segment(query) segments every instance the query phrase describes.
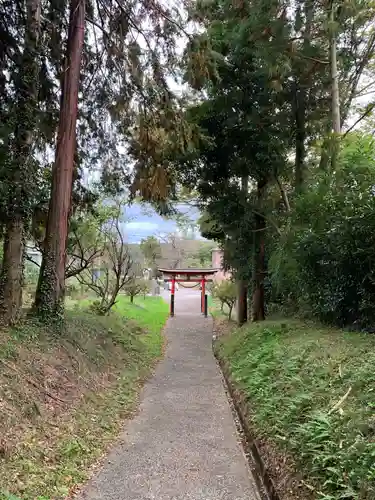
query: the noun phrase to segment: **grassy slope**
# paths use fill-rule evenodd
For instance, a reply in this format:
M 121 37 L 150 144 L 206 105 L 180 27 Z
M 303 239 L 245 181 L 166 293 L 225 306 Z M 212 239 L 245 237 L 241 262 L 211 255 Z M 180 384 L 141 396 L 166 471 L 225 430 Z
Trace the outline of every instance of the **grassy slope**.
M 251 424 L 259 438 L 268 440 L 274 449 L 290 455 L 304 474 L 307 482 L 313 487 L 313 498 L 329 500 L 346 498 L 373 500 L 375 496 L 375 336 L 368 334 L 350 333 L 289 321 L 267 322 L 238 329 L 231 335 L 221 340 L 218 348 L 220 356 L 228 362 L 232 377 L 248 401 L 251 417 Z M 346 394 L 350 387 L 351 392 L 338 409 L 332 410 L 337 402 Z
M 69 311 L 64 327 L 56 332 L 29 321 L 10 332 L 2 332 L 0 339 L 0 499 L 11 498 L 6 492 L 10 492 L 23 500 L 63 499 L 75 485 L 85 480 L 91 467 L 119 432 L 124 419 L 134 410 L 141 382 L 150 372 L 156 358 L 161 354 L 162 344 L 161 330 L 168 313 L 168 307 L 159 298 L 148 298 L 132 305 L 119 303 L 118 311 L 109 317 L 99 317 L 80 310 Z
M 147 336 L 145 339 L 149 347 L 156 356 L 160 354 L 159 334 L 164 325 L 169 312 L 169 306 L 159 297 L 147 297 L 144 299 L 140 297 L 136 297 L 134 300 L 134 304 L 131 304 L 129 298 L 125 296 L 120 296 L 115 307 L 117 313 L 124 317 L 133 321 L 137 324 L 151 333 L 151 335 Z

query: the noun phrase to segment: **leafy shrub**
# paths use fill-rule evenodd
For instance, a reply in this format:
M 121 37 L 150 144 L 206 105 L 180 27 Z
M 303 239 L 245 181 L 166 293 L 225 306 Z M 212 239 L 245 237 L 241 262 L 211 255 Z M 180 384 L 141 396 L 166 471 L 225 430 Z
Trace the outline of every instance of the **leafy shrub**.
M 228 315 L 230 320 L 232 312 L 236 299 L 236 287 L 234 282 L 230 280 L 225 280 L 213 284 L 211 292 L 213 297 L 219 300 L 221 304 L 221 310 L 223 311 L 224 304 L 228 306 L 229 311 Z
M 341 326 L 357 324 L 362 328 L 375 323 L 375 263 L 374 259 L 375 237 L 375 149 L 372 138 L 355 135 L 349 138 L 341 153 L 338 170 L 332 174 L 320 174 L 314 181 L 307 192 L 297 200 L 294 213 L 288 230 L 271 257 L 270 262 L 270 269 L 275 299 L 288 304 L 294 304 L 306 310 L 323 321 Z
M 143 279 L 133 278 L 127 284 L 124 289 L 125 293 L 130 297 L 130 301 L 133 302 L 135 296 L 142 294 L 145 296 L 149 291 L 149 282 Z
M 100 315 L 105 315 L 108 313 L 107 308 L 102 306 L 102 302 L 99 300 L 95 300 L 91 302 L 90 303 L 88 307 L 89 311 L 95 314 Z

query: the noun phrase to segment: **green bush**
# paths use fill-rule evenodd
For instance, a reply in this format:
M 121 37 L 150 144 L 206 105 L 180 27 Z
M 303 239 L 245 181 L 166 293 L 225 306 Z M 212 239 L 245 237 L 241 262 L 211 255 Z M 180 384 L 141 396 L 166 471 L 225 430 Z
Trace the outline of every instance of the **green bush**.
M 220 301 L 221 305 L 221 309 L 223 312 L 224 305 L 227 305 L 229 311 L 228 315 L 230 320 L 232 312 L 236 299 L 236 287 L 234 282 L 230 280 L 224 280 L 217 283 L 212 284 L 211 292 L 212 296 Z
M 89 304 L 88 309 L 89 311 L 95 314 L 102 316 L 106 315 L 108 312 L 106 307 L 101 304 L 103 303 L 99 300 L 94 300 Z
M 130 297 L 130 301 L 133 302 L 135 297 L 142 294 L 145 297 L 147 293 L 148 293 L 150 288 L 149 286 L 149 282 L 144 279 L 136 278 L 132 278 L 129 282 L 124 288 L 125 293 Z
M 342 326 L 347 325 L 369 326 L 375 323 L 375 264 L 374 256 L 375 240 L 375 149 L 372 138 L 354 135 L 348 139 L 341 153 L 337 170 L 332 174 L 318 175 L 306 193 L 297 200 L 289 228 L 272 255 L 270 261 L 270 272 L 273 289 L 273 299 L 286 304 L 293 304 L 311 313 L 322 321 Z

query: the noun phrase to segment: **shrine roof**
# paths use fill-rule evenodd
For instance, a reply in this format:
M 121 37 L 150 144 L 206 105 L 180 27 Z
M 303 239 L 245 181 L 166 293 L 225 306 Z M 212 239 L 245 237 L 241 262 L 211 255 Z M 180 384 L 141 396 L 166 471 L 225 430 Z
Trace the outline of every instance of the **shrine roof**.
M 182 274 L 189 275 L 210 275 L 214 274 L 219 271 L 219 269 L 213 268 L 204 269 L 198 268 L 175 269 L 171 269 L 159 268 L 159 271 L 164 273 L 165 274 L 169 274 L 178 275 Z

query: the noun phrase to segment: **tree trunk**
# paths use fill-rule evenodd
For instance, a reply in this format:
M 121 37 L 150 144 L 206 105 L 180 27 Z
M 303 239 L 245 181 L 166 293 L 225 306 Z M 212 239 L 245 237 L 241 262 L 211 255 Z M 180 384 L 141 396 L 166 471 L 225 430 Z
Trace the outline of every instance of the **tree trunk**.
M 76 144 L 76 126 L 80 72 L 84 39 L 85 7 L 85 0 L 70 0 L 70 16 L 67 49 L 61 98 L 59 125 L 55 161 L 52 174 L 52 185 L 42 263 L 34 307 L 39 316 L 52 317 L 62 313 L 64 296 L 65 282 L 66 246 L 74 170 L 74 156 Z
M 248 318 L 247 309 L 247 285 L 246 281 L 242 280 L 238 280 L 237 283 L 237 322 L 240 326 L 247 322 Z
M 295 117 L 296 134 L 295 157 L 295 188 L 297 192 L 302 191 L 306 175 L 305 174 L 305 158 L 306 150 L 305 152 L 306 129 L 306 90 L 296 82 L 295 87 L 295 107 L 294 111 Z
M 341 132 L 340 110 L 339 87 L 337 61 L 337 48 L 336 35 L 334 26 L 335 20 L 335 5 L 334 0 L 331 0 L 330 17 L 330 62 L 332 86 L 332 127 L 334 135 L 333 139 L 331 159 L 331 167 L 333 171 L 336 166 L 339 145 L 338 144 L 339 136 Z
M 23 233 L 23 222 L 21 217 L 15 217 L 6 223 L 6 230 L 4 244 L 4 250 L 2 271 L 1 278 L 1 318 L 3 324 L 13 324 L 18 320 L 22 304 L 23 265 L 23 246 L 24 242 Z
M 17 125 L 15 130 L 12 155 L 12 161 L 9 176 L 9 183 L 10 197 L 6 216 L 4 245 L 3 250 L 3 262 L 0 280 L 0 308 L 1 322 L 5 324 L 14 324 L 20 316 L 22 302 L 23 264 L 24 252 L 24 221 L 30 214 L 30 206 L 31 202 L 30 187 L 34 185 L 36 181 L 35 169 L 31 157 L 31 152 L 36 122 L 36 113 L 38 93 L 39 60 L 38 49 L 40 34 L 40 17 L 41 11 L 40 0 L 26 0 L 26 20 L 24 46 L 21 63 L 18 85 L 16 92 L 17 104 Z
M 295 87 L 294 111 L 295 117 L 296 135 L 295 158 L 295 188 L 297 192 L 303 190 L 306 178 L 306 164 L 305 166 L 306 150 L 305 144 L 306 138 L 306 122 L 307 100 L 307 90 L 311 85 L 311 71 L 309 69 L 304 71 L 300 71 L 301 76 L 298 82 L 296 78 Z M 311 37 L 314 14 L 314 4 L 313 0 L 305 0 L 304 6 L 305 24 L 303 34 L 303 50 L 305 55 L 309 56 L 311 53 Z
M 331 4 L 330 19 L 331 28 L 330 41 L 330 60 L 331 68 L 332 90 L 332 121 L 333 131 L 336 135 L 341 133 L 340 111 L 339 88 L 338 74 L 337 61 L 337 49 L 336 34 L 334 29 L 335 17 L 335 13 L 334 0 L 332 0 Z
M 130 297 L 130 303 L 132 303 L 133 305 L 134 301 L 134 297 L 132 294 Z
M 240 326 L 247 322 L 248 318 L 247 309 L 247 282 L 240 278 L 237 282 L 237 322 Z M 241 189 L 247 197 L 249 180 L 248 176 L 243 176 L 241 180 Z
M 321 149 L 321 155 L 319 165 L 319 169 L 323 172 L 327 172 L 329 168 L 330 152 L 330 145 L 331 143 L 329 133 L 330 135 L 330 130 L 326 130 L 326 133 L 324 138 L 323 141 Z
M 265 304 L 264 289 L 265 267 L 265 239 L 266 221 L 264 216 L 261 212 L 263 204 L 267 182 L 263 180 L 258 183 L 257 189 L 258 207 L 258 211 L 255 217 L 256 221 L 255 228 L 255 235 L 254 239 L 255 247 L 254 251 L 253 290 L 253 302 L 252 321 L 263 321 L 265 318 Z

